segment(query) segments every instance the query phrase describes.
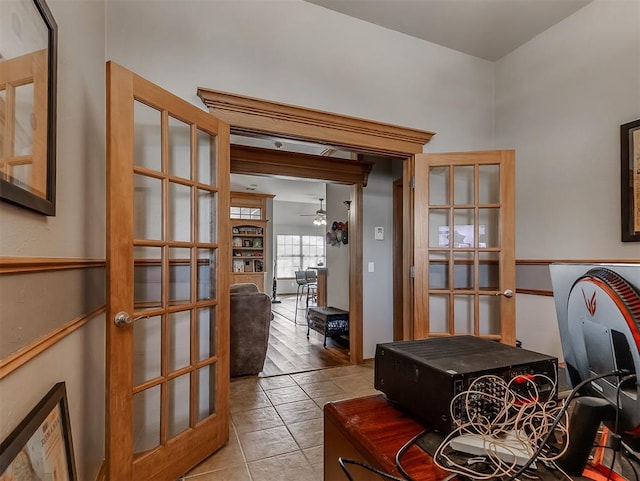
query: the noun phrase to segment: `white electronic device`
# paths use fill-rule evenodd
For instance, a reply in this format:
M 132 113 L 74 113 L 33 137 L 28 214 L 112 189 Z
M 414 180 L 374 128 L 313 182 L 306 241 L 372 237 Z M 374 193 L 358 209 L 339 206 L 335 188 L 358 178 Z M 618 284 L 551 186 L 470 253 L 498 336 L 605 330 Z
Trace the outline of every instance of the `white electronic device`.
M 499 458 L 507 464 L 511 464 L 515 463 L 521 466 L 527 463 L 533 454 L 533 451 L 525 435 L 514 432 L 508 432 L 505 437 L 495 437 L 491 435 L 484 435 L 473 433 L 469 433 L 458 436 L 452 439 L 449 444 L 451 448 L 457 451 L 472 455 L 483 456 L 491 455 Z M 535 470 L 535 462 L 530 465 Z

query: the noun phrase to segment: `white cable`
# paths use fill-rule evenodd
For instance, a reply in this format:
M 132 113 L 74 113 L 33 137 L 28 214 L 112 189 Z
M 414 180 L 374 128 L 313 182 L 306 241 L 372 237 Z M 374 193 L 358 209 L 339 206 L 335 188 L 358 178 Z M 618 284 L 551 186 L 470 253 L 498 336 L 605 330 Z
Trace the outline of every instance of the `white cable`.
M 562 408 L 555 400 L 557 382 L 546 375 L 516 376 L 508 382 L 498 376 L 486 375 L 474 380 L 469 386 L 468 390 L 460 393 L 454 397 L 450 405 L 450 412 L 455 428 L 443 441 L 434 454 L 434 463 L 445 470 L 475 479 L 482 480 L 510 475 L 517 471 L 517 452 L 520 445 L 523 451 L 533 453 L 537 451 Z M 460 435 L 468 433 L 473 434 L 481 439 L 484 451 L 484 461 L 481 465 L 482 471 L 473 468 L 477 464 L 465 465 L 452 459 L 450 445 L 452 440 Z M 542 461 L 552 461 L 560 457 L 568 447 L 567 412 L 564 413 L 564 422 L 557 423 L 556 429 L 565 437 L 563 452 L 552 454 L 544 452 L 537 458 Z M 500 456 L 506 452 L 513 456 L 513 462 L 507 462 Z M 548 401 L 542 401 L 541 386 L 550 387 L 545 395 Z M 507 443 L 507 434 L 511 435 Z

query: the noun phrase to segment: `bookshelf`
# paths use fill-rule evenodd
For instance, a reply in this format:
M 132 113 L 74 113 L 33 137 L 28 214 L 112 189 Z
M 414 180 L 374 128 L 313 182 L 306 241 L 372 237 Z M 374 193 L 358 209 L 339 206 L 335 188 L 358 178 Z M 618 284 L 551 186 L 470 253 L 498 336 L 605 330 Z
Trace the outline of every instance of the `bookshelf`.
M 231 283 L 255 283 L 262 292 L 264 292 L 265 284 L 267 241 L 266 199 L 274 196 L 267 195 L 250 194 L 231 192 L 231 236 L 232 264 Z

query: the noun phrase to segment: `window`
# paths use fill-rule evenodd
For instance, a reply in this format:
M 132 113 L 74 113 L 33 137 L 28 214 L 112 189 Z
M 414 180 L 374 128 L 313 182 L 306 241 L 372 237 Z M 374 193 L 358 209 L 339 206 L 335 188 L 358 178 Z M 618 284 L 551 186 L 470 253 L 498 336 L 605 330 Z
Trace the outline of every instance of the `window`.
M 254 207 L 230 207 L 230 217 L 233 219 L 254 219 L 258 220 L 262 219 L 262 209 Z
M 276 274 L 277 278 L 294 278 L 296 271 L 325 264 L 325 240 L 323 236 L 311 235 L 290 235 L 277 235 L 276 244 L 276 258 L 277 270 Z

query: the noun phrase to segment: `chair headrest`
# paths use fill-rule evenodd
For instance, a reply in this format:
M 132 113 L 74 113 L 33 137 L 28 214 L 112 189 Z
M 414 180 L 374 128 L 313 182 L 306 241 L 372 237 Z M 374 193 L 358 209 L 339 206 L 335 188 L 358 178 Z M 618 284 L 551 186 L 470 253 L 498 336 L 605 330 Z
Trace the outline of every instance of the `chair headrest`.
M 258 286 L 254 283 L 237 283 L 230 286 L 230 293 L 233 294 L 248 293 L 259 292 Z

